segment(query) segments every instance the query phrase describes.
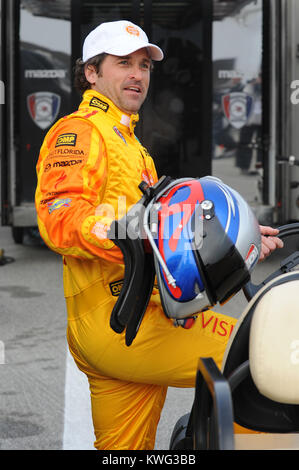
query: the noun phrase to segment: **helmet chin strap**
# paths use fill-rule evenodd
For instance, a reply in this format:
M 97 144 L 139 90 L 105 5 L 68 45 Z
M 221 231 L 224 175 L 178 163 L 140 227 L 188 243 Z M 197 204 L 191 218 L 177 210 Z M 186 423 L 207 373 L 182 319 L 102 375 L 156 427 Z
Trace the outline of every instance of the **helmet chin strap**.
M 176 281 L 170 272 L 154 241 L 154 239 L 152 233 L 154 229 L 151 225 L 151 228 L 149 227 L 148 222 L 149 218 L 149 214 L 151 214 L 151 217 L 157 213 L 155 206 L 156 205 L 148 205 L 146 209 L 145 210 L 143 222 L 143 227 L 148 239 L 151 246 L 162 267 L 169 284 L 173 287 L 175 288 L 176 286 Z M 156 224 L 156 222 L 153 223 Z

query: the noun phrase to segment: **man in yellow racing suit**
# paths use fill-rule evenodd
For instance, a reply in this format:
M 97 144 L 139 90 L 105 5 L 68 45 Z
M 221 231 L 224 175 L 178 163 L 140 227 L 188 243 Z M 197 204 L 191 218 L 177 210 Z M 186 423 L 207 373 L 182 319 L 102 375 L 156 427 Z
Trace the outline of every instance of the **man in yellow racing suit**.
M 142 180 L 152 186 L 158 179 L 152 158 L 134 135 L 134 128 L 138 120 L 138 111 L 147 93 L 152 60 L 161 60 L 163 55 L 160 49 L 148 43 L 145 33 L 138 27 L 126 21 L 102 24 L 87 37 L 83 49 L 83 61 L 79 62 L 78 69 L 85 80 L 83 99 L 77 111 L 61 119 L 49 130 L 42 145 L 37 166 L 38 182 L 36 192 L 36 205 L 40 234 L 48 246 L 63 257 L 63 277 L 68 320 L 67 337 L 71 353 L 79 369 L 85 373 L 89 379 L 96 449 L 154 449 L 156 431 L 168 387 L 194 387 L 196 369 L 199 356 L 210 356 L 220 365 L 225 347 L 236 320 L 212 311 L 202 313 L 191 329 L 178 328 L 163 314 L 158 291 L 154 289 L 137 337 L 129 348 L 125 343 L 124 334 L 116 334 L 109 325 L 111 312 L 121 289 L 124 276 L 123 254 L 106 235 L 112 220 L 121 218 L 142 196 L 138 186 Z M 275 248 L 279 242 L 269 240 L 264 252 Z M 98 63 L 93 59 L 100 56 Z

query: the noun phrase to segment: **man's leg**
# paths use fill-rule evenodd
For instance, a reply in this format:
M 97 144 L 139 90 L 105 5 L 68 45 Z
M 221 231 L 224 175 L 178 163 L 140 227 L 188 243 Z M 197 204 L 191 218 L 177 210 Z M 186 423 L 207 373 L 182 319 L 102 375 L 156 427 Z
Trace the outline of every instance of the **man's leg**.
M 89 377 L 94 430 L 96 437 L 95 446 L 97 449 L 122 450 L 150 450 L 154 449 L 155 443 L 156 432 L 167 391 L 167 387 L 129 382 L 107 378 Z
M 71 352 L 79 368 L 87 375 L 90 385 L 93 419 L 96 438 L 95 445 L 97 449 L 154 449 L 156 431 L 168 386 L 179 387 L 194 387 L 197 365 L 199 357 L 213 357 L 220 368 L 220 366 L 226 345 L 235 323 L 235 319 L 210 311 L 200 314 L 193 328 L 186 330 L 180 327 L 175 328 L 158 306 L 152 304 L 148 309 L 137 336 L 130 347 L 125 346 L 124 335 L 114 334 L 109 325 L 110 313 L 111 309 L 95 311 L 74 322 L 70 322 L 68 330 L 68 339 Z
M 136 337 L 131 346 L 127 347 L 119 334 L 114 344 L 111 342 L 104 355 L 99 355 L 98 360 L 94 359 L 95 368 L 102 371 L 106 375 L 134 382 L 176 387 L 193 387 L 199 358 L 204 357 L 212 357 L 220 369 L 225 349 L 237 319 L 209 310 L 200 314 L 192 328 L 188 329 L 173 326 L 173 322 L 167 318 L 157 306 L 150 305 Z

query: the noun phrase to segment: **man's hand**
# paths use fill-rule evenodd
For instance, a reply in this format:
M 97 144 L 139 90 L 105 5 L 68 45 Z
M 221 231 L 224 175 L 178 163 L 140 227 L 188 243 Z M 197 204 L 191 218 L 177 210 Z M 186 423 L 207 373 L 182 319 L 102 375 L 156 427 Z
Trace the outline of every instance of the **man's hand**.
M 271 254 L 274 250 L 278 248 L 282 248 L 284 245 L 282 240 L 276 236 L 279 232 L 278 230 L 273 228 L 269 226 L 264 226 L 260 225 L 261 237 L 261 251 L 259 261 L 262 261 Z

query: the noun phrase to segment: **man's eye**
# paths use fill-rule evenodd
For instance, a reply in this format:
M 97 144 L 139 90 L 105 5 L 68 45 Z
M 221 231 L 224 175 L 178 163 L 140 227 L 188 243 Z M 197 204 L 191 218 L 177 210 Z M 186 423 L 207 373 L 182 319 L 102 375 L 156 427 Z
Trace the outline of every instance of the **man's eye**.
M 124 59 L 120 61 L 120 64 L 125 65 L 129 64 L 128 63 L 128 60 Z

